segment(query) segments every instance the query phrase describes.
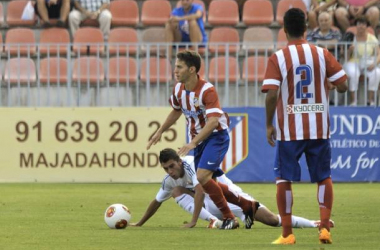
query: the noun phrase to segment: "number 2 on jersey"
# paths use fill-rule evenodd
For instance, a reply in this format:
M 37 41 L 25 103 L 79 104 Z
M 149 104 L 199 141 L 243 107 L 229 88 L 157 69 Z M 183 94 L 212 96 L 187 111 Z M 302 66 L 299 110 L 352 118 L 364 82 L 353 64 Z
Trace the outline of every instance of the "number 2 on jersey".
M 298 75 L 301 75 L 301 80 L 297 82 L 296 87 L 296 98 L 299 99 L 304 99 L 313 98 L 313 93 L 309 93 L 309 92 L 304 93 L 303 89 L 312 83 L 312 71 L 309 65 L 301 65 L 297 67 L 295 72 L 297 76 Z M 304 79 L 302 79 L 302 75 L 304 74 Z

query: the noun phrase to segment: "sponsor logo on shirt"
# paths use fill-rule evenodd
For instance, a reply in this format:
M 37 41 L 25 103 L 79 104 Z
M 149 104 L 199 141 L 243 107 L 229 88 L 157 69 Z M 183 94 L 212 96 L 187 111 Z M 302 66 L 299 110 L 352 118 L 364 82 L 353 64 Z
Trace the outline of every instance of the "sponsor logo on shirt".
M 323 113 L 325 110 L 325 105 L 323 104 L 296 104 L 294 105 L 287 105 L 287 114 L 292 114 L 309 113 Z
M 187 117 L 197 117 L 202 114 L 203 114 L 203 110 L 199 109 L 198 111 L 187 110 L 183 108 L 182 109 L 183 114 Z

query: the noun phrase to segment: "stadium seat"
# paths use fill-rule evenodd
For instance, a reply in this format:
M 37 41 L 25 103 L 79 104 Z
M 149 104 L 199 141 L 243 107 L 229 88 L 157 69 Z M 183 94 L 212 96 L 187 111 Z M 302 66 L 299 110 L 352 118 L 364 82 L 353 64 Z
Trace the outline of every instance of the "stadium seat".
M 65 55 L 70 52 L 70 46 L 69 48 L 70 41 L 70 37 L 69 33 L 67 29 L 57 28 L 50 28 L 48 29 L 43 29 L 40 34 L 39 52 L 42 54 L 57 55 L 57 54 L 62 55 L 60 56 Z
M 99 28 L 89 27 L 82 27 L 84 28 L 80 28 L 75 32 L 73 40 L 73 50 L 77 55 L 79 50 L 80 55 L 86 55 L 87 53 L 92 54 L 98 54 L 96 53 L 102 54 L 104 51 L 104 40 L 103 35 L 100 29 Z
M 305 17 L 307 16 L 307 12 L 306 7 L 303 1 L 301 0 L 280 0 L 277 5 L 276 17 L 276 21 L 281 25 L 283 25 L 283 19 L 285 12 L 291 8 L 299 8 L 304 11 L 305 15 Z
M 150 27 L 152 28 L 147 28 L 143 30 L 141 37 L 141 42 L 146 43 L 153 43 L 157 44 L 158 42 L 158 45 L 149 44 L 150 52 L 150 53 L 155 55 L 155 54 L 159 53 L 161 55 L 166 55 L 166 53 L 167 49 L 171 49 L 171 45 L 170 47 L 166 42 L 165 32 L 165 28 L 161 27 Z M 145 44 L 143 47 L 142 45 L 142 53 L 146 53 L 148 48 Z M 160 50 L 157 52 L 158 48 Z
M 35 54 L 36 52 L 36 43 L 35 36 L 33 30 L 32 30 L 28 28 L 12 28 L 14 29 L 9 29 L 6 34 L 5 45 L 5 52 L 7 56 L 9 52 L 10 56 L 16 56 L 20 55 L 25 56 L 30 56 Z
M 203 21 L 206 22 L 206 13 L 207 13 L 206 9 L 205 4 L 202 0 L 194 0 L 193 2 L 194 4 L 198 4 L 201 5 L 204 11 L 203 17 Z M 179 0 L 176 5 L 177 8 L 182 6 L 181 1 L 182 0 Z
M 148 58 L 145 58 L 142 60 L 140 72 L 141 81 L 146 82 L 147 82 L 148 78 L 147 72 L 147 68 L 149 72 L 149 80 L 151 84 L 154 83 L 166 83 L 171 81 L 172 79 L 172 70 L 170 62 L 167 58 L 152 57 Z
M 271 1 L 267 0 L 249 0 L 244 3 L 242 18 L 243 23 L 247 25 L 268 25 L 272 23 L 274 18 L 273 9 L 273 7 Z
M 274 41 L 273 34 L 270 28 L 266 27 L 252 27 L 245 30 L 243 36 L 243 48 L 244 50 L 248 50 L 250 53 L 258 51 L 258 53 L 264 53 L 267 51 L 268 53 L 272 53 L 274 46 Z
M 230 54 L 232 53 L 236 53 L 239 49 L 239 41 L 240 43 L 238 31 L 234 28 L 228 27 L 218 27 L 213 29 L 210 33 L 209 44 L 209 49 L 211 53 L 220 53 L 224 54 L 226 52 L 227 48 L 227 46 L 223 44 L 225 43 L 229 43 L 228 50 Z
M 127 54 L 131 55 L 135 55 L 137 51 L 137 45 L 138 41 L 137 32 L 135 29 L 131 28 L 115 28 L 110 31 L 108 43 L 109 49 L 109 53 L 112 54 L 127 55 Z
M 233 0 L 221 0 L 215 1 L 215 0 L 210 3 L 209 7 L 208 20 L 209 24 L 214 25 L 237 25 L 239 21 L 239 17 L 238 4 Z
M 250 56 L 244 60 L 242 71 L 242 78 L 243 80 L 247 79 L 249 83 L 250 82 L 254 82 L 257 81 L 262 82 L 264 79 L 265 73 L 268 57 L 262 56 Z
M 142 5 L 141 20 L 142 24 L 147 26 L 152 25 L 163 26 L 169 18 L 171 14 L 171 5 L 169 1 L 165 0 L 145 0 Z
M 12 58 L 7 61 L 4 72 L 4 80 L 6 85 L 8 82 L 8 80 L 11 84 L 15 84 L 19 82 L 22 84 L 31 83 L 35 83 L 36 81 L 36 69 L 34 61 L 30 58 L 22 58 L 18 57 L 16 58 Z
M 136 1 L 126 0 L 115 0 L 110 2 L 110 11 L 112 15 L 112 19 L 111 24 L 113 26 L 127 26 L 125 25 L 135 26 L 138 24 L 139 20 L 139 11 L 138 6 Z
M 236 82 L 240 77 L 240 73 L 238 61 L 237 62 L 236 58 L 231 56 L 226 59 L 226 57 L 222 56 L 221 57 L 213 58 L 211 59 L 209 69 L 209 76 L 208 78 L 210 82 L 214 84 L 217 83 L 224 83 L 228 79 L 229 82 Z M 226 69 L 226 65 L 227 67 L 227 72 Z M 228 76 L 227 78 L 227 74 L 228 72 Z
M 33 26 L 36 22 L 36 17 L 31 20 L 23 20 L 21 19 L 24 8 L 29 1 L 25 0 L 16 0 L 14 1 L 9 1 L 8 4 L 6 12 L 6 21 L 9 26 Z
M 129 82 L 130 83 L 136 83 L 138 77 L 137 70 L 137 64 L 135 59 L 130 57 L 129 58 L 125 57 L 113 57 L 115 58 L 110 58 L 108 66 L 108 74 L 109 82 L 112 83 L 116 83 L 125 84 Z
M 39 76 L 40 82 L 44 84 L 48 83 L 53 84 L 59 83 L 61 84 L 65 84 L 68 82 L 67 71 L 68 64 L 67 63 L 67 59 L 65 58 L 59 57 L 61 58 L 55 57 L 48 57 L 50 58 L 45 58 L 40 61 L 40 65 Z
M 350 26 L 346 31 L 346 33 L 350 32 L 356 35 L 357 31 L 357 27 L 355 26 Z M 375 33 L 372 27 L 368 26 L 370 27 L 367 27 L 367 32 L 373 35 L 375 35 Z
M 95 84 L 104 80 L 104 68 L 102 60 L 100 58 L 93 56 L 83 56 L 85 57 L 76 58 L 74 61 L 72 72 L 73 80 L 74 83 L 80 82 L 81 83 L 85 83 L 89 82 L 90 83 Z

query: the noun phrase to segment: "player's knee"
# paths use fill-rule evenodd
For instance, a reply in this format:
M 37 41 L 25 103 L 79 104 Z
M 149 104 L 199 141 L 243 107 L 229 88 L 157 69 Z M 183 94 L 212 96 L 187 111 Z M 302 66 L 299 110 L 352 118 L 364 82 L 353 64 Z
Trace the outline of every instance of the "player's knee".
M 272 213 L 269 217 L 268 215 L 268 225 L 271 226 L 275 227 L 279 225 L 279 220 L 278 216 Z
M 197 178 L 198 182 L 202 185 L 206 183 L 207 181 L 207 176 L 199 173 L 197 173 Z

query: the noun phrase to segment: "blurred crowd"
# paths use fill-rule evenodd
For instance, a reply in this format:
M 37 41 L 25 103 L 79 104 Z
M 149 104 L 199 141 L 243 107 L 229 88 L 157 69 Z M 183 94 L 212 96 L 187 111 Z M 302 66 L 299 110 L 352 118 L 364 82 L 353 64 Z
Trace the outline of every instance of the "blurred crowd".
M 308 41 L 315 43 L 328 49 L 341 61 L 349 77 L 350 105 L 357 106 L 357 92 L 360 79 L 364 77 L 368 80 L 367 88 L 368 92 L 368 105 L 374 106 L 376 93 L 379 87 L 380 77 L 380 70 L 379 66 L 380 60 L 379 42 L 377 36 L 379 32 L 380 0 L 302 0 L 305 5 L 308 18 L 308 33 L 304 35 Z M 47 28 L 55 26 L 62 27 L 69 27 L 72 35 L 76 32 L 83 21 L 97 21 L 106 42 L 110 32 L 112 15 L 109 10 L 110 0 L 36 0 L 35 11 L 41 20 L 42 26 Z M 171 15 L 165 25 L 165 32 L 166 42 L 208 43 L 204 17 L 212 0 L 203 0 L 204 6 L 193 0 L 180 0 L 179 7 L 173 8 Z M 241 16 L 246 0 L 236 0 Z M 170 51 L 169 59 L 172 56 Z

